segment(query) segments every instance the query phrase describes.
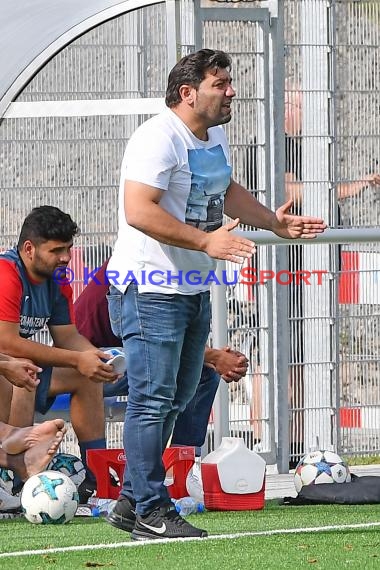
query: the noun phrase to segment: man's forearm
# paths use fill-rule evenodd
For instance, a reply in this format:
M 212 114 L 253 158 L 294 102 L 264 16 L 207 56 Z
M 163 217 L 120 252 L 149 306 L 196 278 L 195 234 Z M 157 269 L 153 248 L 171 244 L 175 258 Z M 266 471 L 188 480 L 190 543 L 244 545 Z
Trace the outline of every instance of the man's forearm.
M 273 231 L 273 228 L 277 220 L 275 213 L 263 205 L 244 188 L 234 181 L 232 181 L 225 198 L 225 213 L 233 219 L 239 218 L 241 223 L 244 224 L 259 228 Z
M 93 350 L 97 348 L 85 337 L 78 332 L 68 335 L 66 334 L 62 339 L 62 335 L 59 335 L 58 338 L 54 338 L 54 343 L 55 347 L 69 351 L 73 351 L 82 352 L 90 350 Z
M 216 365 L 217 358 L 218 354 L 220 351 L 218 349 L 214 349 L 208 346 L 205 347 L 204 358 L 204 363 L 206 364 L 210 364 L 214 366 Z
M 7 353 L 12 357 L 29 359 L 42 367 L 52 366 L 63 367 L 70 367 L 75 368 L 77 365 L 80 352 L 49 346 L 27 339 L 17 337 L 8 341 L 8 342 L 3 339 L 0 343 L 0 350 L 1 350 Z
M 126 219 L 129 225 L 158 241 L 165 244 L 198 251 L 205 251 L 207 242 L 207 236 L 206 232 L 200 230 L 177 219 L 165 210 L 159 203 L 163 193 L 157 189 L 131 181 L 126 181 L 125 186 L 125 213 Z
M 207 233 L 192 226 L 179 221 L 164 210 L 159 206 L 151 211 L 148 221 L 145 215 L 141 218 L 134 221 L 131 225 L 145 234 L 161 243 L 186 249 L 198 251 L 205 251 L 206 247 Z

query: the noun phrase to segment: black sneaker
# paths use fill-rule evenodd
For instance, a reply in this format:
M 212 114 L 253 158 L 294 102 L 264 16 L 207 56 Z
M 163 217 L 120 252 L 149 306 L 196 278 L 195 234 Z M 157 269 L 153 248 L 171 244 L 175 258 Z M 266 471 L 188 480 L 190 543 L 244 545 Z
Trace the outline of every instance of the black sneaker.
M 89 498 L 93 496 L 95 493 L 97 488 L 96 481 L 87 478 L 86 477 L 78 487 L 79 503 L 80 504 L 87 504 Z
M 203 538 L 209 536 L 206 531 L 195 527 L 190 524 L 177 513 L 175 509 L 169 506 L 165 506 L 157 508 L 147 515 L 144 516 L 136 515 L 136 523 L 131 535 L 132 539 L 137 540 L 142 540 L 168 538 L 175 538 L 194 537 Z
M 111 512 L 106 516 L 106 520 L 113 526 L 118 528 L 124 531 L 131 532 L 134 528 L 136 521 L 135 506 L 131 500 L 126 497 L 121 495 L 118 499 L 115 506 Z

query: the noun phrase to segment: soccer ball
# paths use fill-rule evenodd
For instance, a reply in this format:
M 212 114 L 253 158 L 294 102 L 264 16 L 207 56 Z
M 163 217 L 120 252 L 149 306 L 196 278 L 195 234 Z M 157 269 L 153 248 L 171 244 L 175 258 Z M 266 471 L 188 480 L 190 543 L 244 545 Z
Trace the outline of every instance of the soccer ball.
M 322 451 L 310 452 L 302 458 L 296 467 L 295 471 L 294 482 L 296 490 L 299 493 L 303 486 L 312 484 L 335 483 L 343 483 L 352 481 L 348 466 L 341 458 L 338 454 L 330 451 Z
M 57 471 L 66 475 L 73 481 L 78 489 L 79 486 L 85 478 L 86 472 L 83 463 L 80 458 L 74 455 L 65 453 L 57 453 L 54 457 L 50 463 L 47 467 L 47 470 Z
M 78 506 L 79 500 L 78 493 L 75 485 L 71 479 L 63 473 L 56 471 L 44 471 L 31 477 L 25 482 L 21 496 L 21 505 L 23 509 L 25 517 L 31 522 L 37 524 L 61 524 L 69 522 L 74 516 Z

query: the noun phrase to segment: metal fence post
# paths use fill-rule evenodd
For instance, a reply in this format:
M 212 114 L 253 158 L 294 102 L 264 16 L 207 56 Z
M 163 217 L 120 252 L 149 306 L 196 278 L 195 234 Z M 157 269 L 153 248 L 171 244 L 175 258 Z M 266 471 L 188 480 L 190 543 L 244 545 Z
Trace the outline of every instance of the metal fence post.
M 180 4 L 179 0 L 166 0 L 166 23 L 167 45 L 167 56 L 168 68 L 170 71 L 181 57 L 181 42 L 180 9 Z
M 216 275 L 219 281 L 220 285 L 214 283 L 211 290 L 212 300 L 212 345 L 216 348 L 221 348 L 228 344 L 227 337 L 227 314 L 226 285 L 223 284 L 222 272 L 226 270 L 226 263 L 222 261 L 217 263 Z M 228 386 L 225 382 L 221 381 L 214 401 L 214 447 L 217 448 L 220 444 L 223 436 L 229 436 L 229 415 Z

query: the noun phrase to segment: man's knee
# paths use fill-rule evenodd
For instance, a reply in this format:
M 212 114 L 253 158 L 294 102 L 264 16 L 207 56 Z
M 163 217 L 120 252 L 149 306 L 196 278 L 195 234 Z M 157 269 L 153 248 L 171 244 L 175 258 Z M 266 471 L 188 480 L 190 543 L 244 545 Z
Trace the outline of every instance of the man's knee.
M 58 395 L 67 393 L 73 395 L 83 394 L 86 395 L 96 397 L 96 396 L 103 397 L 103 382 L 95 382 L 84 376 L 75 370 L 67 369 L 54 369 L 51 378 L 48 391 L 48 397 L 54 397 Z

